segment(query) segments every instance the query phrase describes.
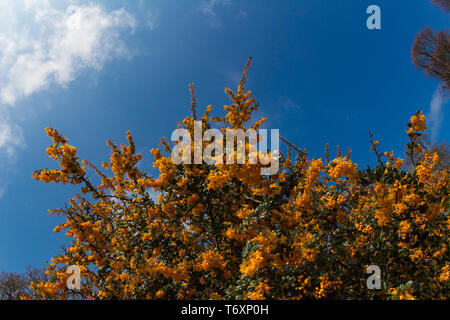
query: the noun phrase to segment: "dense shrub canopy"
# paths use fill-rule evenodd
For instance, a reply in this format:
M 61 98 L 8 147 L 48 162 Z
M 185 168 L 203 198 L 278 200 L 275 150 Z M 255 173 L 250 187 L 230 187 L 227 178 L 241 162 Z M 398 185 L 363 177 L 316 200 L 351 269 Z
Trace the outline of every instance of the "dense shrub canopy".
M 151 150 L 160 177 L 153 177 L 137 168 L 142 155 L 137 153 L 131 134 L 127 133 L 128 144 L 120 146 L 108 141 L 111 151 L 110 159 L 99 169 L 87 161 L 80 161 L 75 147 L 55 129 L 46 129 L 53 142 L 47 150 L 47 155 L 59 163 L 59 169 L 35 171 L 34 178 L 44 182 L 68 183 L 81 186 L 80 193 L 71 198 L 67 207 L 50 211 L 66 218 L 65 222 L 55 228 L 55 233 L 66 229 L 66 235 L 73 239 L 60 255 L 52 258 L 47 271 L 51 281 L 33 283 L 34 294 L 27 298 L 67 298 L 66 270 L 69 265 L 79 265 L 82 273 L 81 295 L 87 299 L 320 299 L 413 299 L 448 299 L 450 272 L 448 245 L 450 221 L 449 214 L 449 173 L 436 153 L 430 153 L 417 142 L 426 127 L 424 114 L 416 112 L 408 124 L 407 158 L 420 159 L 409 172 L 403 169 L 403 160 L 393 154 L 379 152 L 379 142 L 371 139 L 372 151 L 378 159 L 376 167 L 363 169 L 351 161 L 350 153 L 331 159 L 327 150 L 324 159 L 310 159 L 291 144 L 288 152 L 280 155 L 280 170 L 275 176 L 260 175 L 261 164 L 217 164 L 174 164 L 169 154 L 175 144 L 163 140 L 163 148 Z M 201 118 L 204 130 L 214 125 L 222 130 L 229 128 L 258 128 L 265 119 L 250 119 L 257 106 L 256 100 L 244 89 L 248 64 L 236 92 L 226 89 L 231 101 L 223 118 L 211 118 L 209 105 Z M 382 287 L 378 290 L 369 290 L 366 285 L 368 265 L 378 265 L 381 270 Z M 191 115 L 178 125 L 192 131 L 197 106 L 194 96 Z M 158 201 L 151 200 L 153 191 L 159 194 Z

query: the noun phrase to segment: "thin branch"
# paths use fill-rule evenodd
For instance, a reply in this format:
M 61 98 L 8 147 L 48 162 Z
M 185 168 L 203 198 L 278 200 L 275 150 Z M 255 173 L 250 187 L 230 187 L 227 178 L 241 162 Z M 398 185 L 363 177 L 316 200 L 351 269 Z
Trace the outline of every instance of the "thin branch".
M 303 151 L 290 142 L 286 139 L 284 138 L 280 135 L 279 134 L 280 139 L 290 147 L 297 151 L 299 153 L 304 156 L 304 155 L 308 154 L 304 151 Z

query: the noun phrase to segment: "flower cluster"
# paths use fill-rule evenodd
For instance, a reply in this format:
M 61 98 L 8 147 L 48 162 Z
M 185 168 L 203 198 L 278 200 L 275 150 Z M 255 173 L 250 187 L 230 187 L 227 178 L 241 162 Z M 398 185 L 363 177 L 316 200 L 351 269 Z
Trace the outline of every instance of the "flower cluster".
M 277 174 L 267 177 L 260 175 L 261 163 L 250 164 L 247 159 L 241 164 L 193 165 L 173 163 L 169 154 L 174 145 L 163 140 L 163 148 L 151 150 L 159 176 L 154 177 L 140 169 L 141 154 L 137 154 L 131 133 L 127 133 L 127 144 L 120 146 L 108 141 L 111 151 L 110 159 L 102 165 L 103 171 L 87 161 L 80 162 L 75 148 L 55 129 L 46 129 L 53 142 L 47 150 L 48 156 L 59 163 L 59 169 L 35 171 L 34 177 L 40 181 L 79 184 L 81 192 L 70 198 L 68 207 L 50 211 L 65 218 L 64 222 L 55 228 L 55 232 L 65 231 L 72 242 L 49 263 L 47 272 L 52 280 L 33 284 L 34 298 L 55 299 L 67 297 L 66 268 L 71 265 L 79 265 L 82 275 L 81 296 L 87 299 L 412 299 L 449 299 L 450 271 L 448 245 L 450 221 L 449 171 L 437 166 L 440 157 L 421 148 L 417 138 L 426 128 L 425 116 L 419 111 L 409 120 L 407 156 L 415 160 L 412 171 L 402 170 L 403 160 L 392 153 L 379 153 L 380 141 L 372 142 L 372 151 L 377 154 L 378 164 L 373 168 L 361 169 L 351 160 L 350 152 L 344 157 L 340 153 L 330 162 L 328 149 L 325 159 L 307 159 L 306 154 L 299 152 L 295 158 L 291 149 L 280 155 L 280 169 Z M 212 107 L 208 106 L 201 118 L 205 130 L 215 123 L 221 125 L 220 130 L 246 127 L 258 105 L 251 92 L 244 89 L 249 63 L 236 92 L 226 89 L 232 103 L 225 107 L 225 116 L 211 119 L 209 115 Z M 365 284 L 368 265 L 378 265 L 382 271 L 382 289 L 369 291 Z M 192 131 L 197 114 L 197 102 L 193 93 L 192 115 L 179 124 Z M 256 128 L 266 119 L 257 119 L 251 127 Z M 96 174 L 95 178 L 88 175 L 85 169 L 90 169 Z

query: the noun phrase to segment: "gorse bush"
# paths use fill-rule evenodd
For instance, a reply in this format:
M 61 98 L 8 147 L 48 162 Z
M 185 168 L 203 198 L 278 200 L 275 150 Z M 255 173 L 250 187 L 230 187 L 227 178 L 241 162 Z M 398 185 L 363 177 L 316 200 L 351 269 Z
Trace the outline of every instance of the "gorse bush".
M 161 149 L 153 149 L 154 165 L 160 172 L 159 177 L 154 177 L 139 169 L 138 162 L 143 158 L 136 150 L 131 133 L 127 133 L 128 145 L 117 145 L 108 141 L 111 151 L 110 159 L 99 168 L 88 162 L 79 160 L 76 149 L 55 129 L 45 129 L 53 142 L 47 150 L 47 155 L 59 163 L 59 169 L 35 171 L 34 178 L 44 182 L 68 183 L 80 186 L 80 193 L 71 198 L 68 207 L 50 211 L 66 220 L 55 228 L 55 233 L 66 229 L 66 236 L 72 238 L 69 246 L 62 248 L 62 254 L 52 258 L 47 271 L 51 281 L 32 283 L 33 294 L 23 298 L 62 299 L 68 296 L 66 268 L 71 265 L 80 266 L 82 278 L 81 296 L 87 299 L 398 299 L 448 299 L 450 272 L 448 248 L 450 220 L 449 213 L 449 173 L 436 153 L 429 153 L 419 142 L 419 137 L 426 129 L 425 116 L 419 111 L 411 117 L 407 131 L 407 156 L 414 161 L 412 170 L 402 169 L 404 160 L 393 154 L 379 151 L 379 141 L 370 140 L 378 164 L 373 168 L 361 168 L 351 160 L 350 153 L 331 159 L 327 150 L 325 158 L 308 160 L 307 154 L 290 144 L 286 153 L 280 153 L 280 170 L 272 176 L 260 175 L 261 164 L 218 164 L 173 164 L 170 154 L 176 143 L 163 140 Z M 202 120 L 204 131 L 214 125 L 224 132 L 228 129 L 258 129 L 265 119 L 252 119 L 252 114 L 259 106 L 249 91 L 244 90 L 249 63 L 236 91 L 224 90 L 232 100 L 223 117 L 211 118 L 209 105 L 200 119 L 195 119 L 198 107 L 193 93 L 192 114 L 178 125 L 192 132 L 195 120 Z M 367 289 L 367 270 L 371 264 L 381 268 L 381 289 Z M 159 194 L 157 201 L 152 200 L 151 193 Z

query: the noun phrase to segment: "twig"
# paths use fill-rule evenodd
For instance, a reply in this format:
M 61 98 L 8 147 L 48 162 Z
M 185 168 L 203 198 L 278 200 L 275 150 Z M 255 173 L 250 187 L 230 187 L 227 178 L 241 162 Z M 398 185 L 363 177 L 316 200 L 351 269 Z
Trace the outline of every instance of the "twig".
M 279 138 L 290 147 L 297 151 L 299 153 L 303 155 L 306 155 L 307 153 L 303 151 L 290 142 L 286 139 L 281 136 L 280 134 L 279 137 Z

